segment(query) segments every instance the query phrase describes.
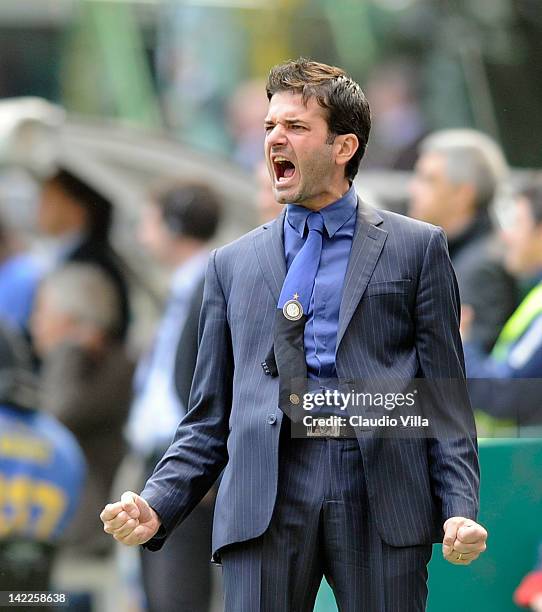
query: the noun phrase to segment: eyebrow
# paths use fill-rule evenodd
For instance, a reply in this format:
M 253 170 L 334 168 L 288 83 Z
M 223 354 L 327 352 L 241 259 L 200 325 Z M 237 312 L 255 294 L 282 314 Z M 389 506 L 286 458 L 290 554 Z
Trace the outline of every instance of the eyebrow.
M 309 124 L 305 121 L 301 119 L 297 118 L 292 118 L 290 119 L 283 119 L 284 123 L 291 124 L 298 123 L 306 125 L 308 125 Z M 266 124 L 277 123 L 271 119 L 265 119 L 264 123 Z

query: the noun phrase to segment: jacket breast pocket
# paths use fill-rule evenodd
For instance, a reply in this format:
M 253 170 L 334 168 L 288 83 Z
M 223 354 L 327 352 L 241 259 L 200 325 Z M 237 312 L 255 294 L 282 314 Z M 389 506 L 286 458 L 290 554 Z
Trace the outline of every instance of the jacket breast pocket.
M 377 296 L 395 294 L 408 294 L 411 286 L 411 279 L 400 279 L 396 280 L 373 282 L 368 284 L 363 296 L 365 298 L 369 298 Z

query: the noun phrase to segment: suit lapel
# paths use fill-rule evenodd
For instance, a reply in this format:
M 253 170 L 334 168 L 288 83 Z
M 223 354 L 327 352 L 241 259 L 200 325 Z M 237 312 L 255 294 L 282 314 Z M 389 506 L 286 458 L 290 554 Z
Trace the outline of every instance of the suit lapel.
M 376 210 L 370 208 L 358 198 L 357 222 L 344 283 L 339 315 L 339 322 L 336 346 L 337 350 L 355 310 L 366 288 L 377 262 L 387 237 L 387 231 L 376 227 L 384 221 Z
M 286 269 L 284 249 L 283 227 L 285 212 L 285 207 L 280 215 L 274 220 L 269 223 L 264 225 L 261 232 L 255 234 L 253 241 L 257 259 L 264 278 L 276 302 L 278 301 L 286 273 Z

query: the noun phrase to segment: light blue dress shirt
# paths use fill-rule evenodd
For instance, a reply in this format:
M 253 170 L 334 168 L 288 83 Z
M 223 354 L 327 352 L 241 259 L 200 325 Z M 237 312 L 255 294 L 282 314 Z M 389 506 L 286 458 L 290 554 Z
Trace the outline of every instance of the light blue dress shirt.
M 136 371 L 134 389 L 134 398 L 126 430 L 126 436 L 133 449 L 145 456 L 161 451 L 169 445 L 180 421 L 186 411 L 175 389 L 174 380 L 175 359 L 179 340 L 188 315 L 190 305 L 195 289 L 204 276 L 209 253 L 205 251 L 194 256 L 176 270 L 172 280 L 170 296 L 151 349 L 140 361 Z
M 336 378 L 335 356 L 341 298 L 353 238 L 356 226 L 357 195 L 353 184 L 346 194 L 338 200 L 320 210 L 324 220 L 324 229 L 322 253 L 309 308 L 304 333 L 304 341 L 308 375 L 310 379 L 321 380 Z M 288 204 L 284 224 L 284 243 L 287 270 L 303 245 L 307 235 L 306 220 L 311 211 L 300 205 Z

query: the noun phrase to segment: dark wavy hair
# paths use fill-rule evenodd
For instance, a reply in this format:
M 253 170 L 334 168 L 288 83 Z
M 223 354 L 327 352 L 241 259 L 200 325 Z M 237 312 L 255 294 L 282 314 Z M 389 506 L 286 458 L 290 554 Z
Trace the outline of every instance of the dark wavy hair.
M 109 238 L 113 214 L 113 207 L 110 201 L 103 195 L 88 183 L 70 171 L 64 168 L 60 168 L 57 173 L 52 177 L 49 180 L 61 188 L 64 192 L 70 196 L 75 203 L 86 210 L 88 214 L 88 233 L 93 240 L 107 242 Z
M 190 237 L 202 241 L 209 241 L 216 232 L 221 219 L 222 207 L 218 194 L 206 184 L 193 181 L 162 184 L 151 190 L 150 199 L 159 207 L 164 221 L 171 232 L 180 237 Z
M 315 99 L 319 105 L 327 111 L 327 120 L 330 136 L 329 143 L 333 142 L 334 136 L 352 133 L 358 137 L 359 146 L 353 157 L 349 161 L 345 170 L 346 178 L 353 180 L 358 171 L 361 160 L 365 154 L 371 126 L 371 120 L 369 104 L 360 86 L 342 69 L 302 58 L 273 66 L 269 74 L 266 87 L 267 96 L 269 101 L 276 92 L 288 91 L 301 95 L 305 105 L 311 97 Z

